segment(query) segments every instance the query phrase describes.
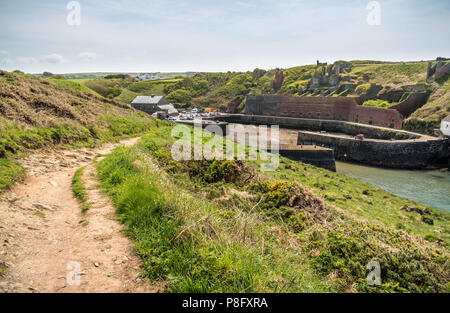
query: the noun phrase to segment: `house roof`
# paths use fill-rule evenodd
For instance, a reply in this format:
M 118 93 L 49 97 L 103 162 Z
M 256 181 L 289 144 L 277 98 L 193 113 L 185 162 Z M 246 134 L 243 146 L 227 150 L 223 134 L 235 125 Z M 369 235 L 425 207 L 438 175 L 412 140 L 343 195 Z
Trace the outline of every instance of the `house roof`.
M 449 115 L 442 120 L 442 121 L 449 122 L 450 122 L 450 115 Z
M 158 107 L 159 109 L 168 111 L 169 110 L 174 109 L 174 106 L 171 104 L 167 104 L 165 105 L 158 105 Z
M 161 96 L 137 96 L 132 102 L 132 103 L 137 104 L 157 104 L 165 97 Z

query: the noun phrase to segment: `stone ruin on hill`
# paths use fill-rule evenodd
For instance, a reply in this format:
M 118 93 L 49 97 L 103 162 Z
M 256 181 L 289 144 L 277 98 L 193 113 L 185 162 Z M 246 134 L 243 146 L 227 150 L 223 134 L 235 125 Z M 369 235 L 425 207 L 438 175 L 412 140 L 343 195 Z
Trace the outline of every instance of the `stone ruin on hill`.
M 435 64 L 433 66 L 433 62 L 428 62 L 427 78 L 427 82 L 431 82 L 435 80 L 437 80 L 443 77 L 448 73 L 450 72 L 450 64 L 449 59 L 438 57 Z
M 284 75 L 282 70 L 278 70 L 275 75 L 275 79 L 272 81 L 271 86 L 272 90 L 277 91 L 279 91 L 281 87 L 284 80 Z
M 317 62 L 314 76 L 312 77 L 311 82 L 310 88 L 312 89 L 317 88 L 321 86 L 328 86 L 332 87 L 338 85 L 340 81 L 340 74 L 345 71 L 348 71 L 352 66 L 352 64 L 348 62 L 338 61 L 333 64 L 321 63 L 318 60 Z M 321 71 L 318 70 L 321 66 Z

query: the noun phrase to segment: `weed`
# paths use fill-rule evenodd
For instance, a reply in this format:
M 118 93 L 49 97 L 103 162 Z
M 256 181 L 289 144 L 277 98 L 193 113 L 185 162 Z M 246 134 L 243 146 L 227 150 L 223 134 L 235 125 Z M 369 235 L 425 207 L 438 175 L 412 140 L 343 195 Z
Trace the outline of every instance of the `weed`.
M 78 199 L 84 204 L 87 200 L 87 194 L 84 183 L 82 179 L 82 177 L 85 167 L 82 167 L 75 171 L 72 181 L 72 188 L 74 196 Z

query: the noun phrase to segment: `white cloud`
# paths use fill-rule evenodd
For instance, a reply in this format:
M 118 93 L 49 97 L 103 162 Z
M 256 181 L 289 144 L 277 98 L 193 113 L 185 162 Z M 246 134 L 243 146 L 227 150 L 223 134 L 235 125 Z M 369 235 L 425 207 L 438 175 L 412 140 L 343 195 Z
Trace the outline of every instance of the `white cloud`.
M 237 1 L 236 4 L 243 7 L 249 7 L 247 8 L 253 7 L 257 7 L 253 4 L 241 1 Z
M 4 50 L 0 50 L 0 54 L 4 54 L 4 55 L 8 54 L 8 51 Z
M 40 60 L 47 63 L 60 64 L 64 63 L 65 61 L 65 60 L 61 55 L 54 53 L 53 54 L 47 55 L 40 58 Z
M 78 56 L 81 59 L 89 61 L 95 60 L 97 58 L 97 54 L 93 52 L 81 52 L 83 53 L 79 53 Z
M 38 62 L 38 60 L 36 58 L 32 57 L 21 57 L 17 59 L 19 64 L 27 64 L 25 65 L 37 64 Z

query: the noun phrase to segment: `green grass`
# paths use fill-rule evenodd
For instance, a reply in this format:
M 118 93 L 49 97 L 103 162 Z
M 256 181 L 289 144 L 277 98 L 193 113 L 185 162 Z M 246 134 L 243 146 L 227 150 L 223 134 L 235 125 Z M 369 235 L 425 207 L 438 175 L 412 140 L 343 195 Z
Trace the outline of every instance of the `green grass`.
M 129 90 L 136 93 L 148 95 L 153 94 L 151 93 L 158 95 L 164 95 L 164 88 L 166 84 L 172 84 L 177 82 L 180 80 L 172 80 L 164 81 L 166 80 L 162 80 L 160 81 L 137 81 L 130 84 L 127 88 Z
M 25 128 L 18 124 L 5 121 L 0 126 L 1 131 L 0 136 L 0 152 L 3 156 L 0 160 L 0 193 L 7 189 L 24 175 L 24 171 L 21 166 L 17 163 L 16 159 L 25 155 L 31 151 L 51 146 L 57 145 L 61 148 L 76 148 L 88 146 L 93 147 L 105 142 L 115 141 L 132 136 L 137 136 L 147 131 L 156 124 L 163 124 L 163 122 L 157 121 L 150 121 L 146 119 L 128 119 L 112 115 L 103 115 L 100 120 L 107 122 L 109 126 L 105 129 L 93 127 L 86 128 L 74 123 L 65 123 L 52 127 L 29 127 Z
M 278 237 L 274 232 L 275 227 L 282 232 L 281 226 L 271 222 L 264 222 L 256 212 L 243 212 L 238 218 L 237 211 L 220 209 L 214 201 L 206 201 L 178 186 L 176 182 L 164 184 L 161 176 L 148 167 L 138 170 L 134 164 L 139 160 L 143 150 L 119 148 L 98 164 L 99 176 L 104 186 L 112 197 L 120 220 L 126 225 L 128 234 L 136 241 L 136 251 L 143 259 L 146 275 L 155 281 L 167 281 L 167 291 L 176 292 L 247 292 L 270 291 L 284 292 L 293 291 L 302 292 L 327 290 L 323 279 L 316 278 L 296 250 L 277 245 Z
M 126 233 L 135 240 L 137 252 L 144 261 L 144 273 L 154 281 L 165 281 L 169 292 L 319 292 L 334 291 L 385 292 L 427 292 L 448 291 L 449 276 L 445 265 L 448 260 L 448 236 L 449 214 L 430 209 L 434 226 L 424 223 L 416 213 L 401 211 L 403 205 L 424 207 L 365 183 L 309 165 L 281 158 L 279 171 L 259 173 L 258 161 L 253 162 L 215 161 L 173 161 L 170 148 L 175 139 L 170 136 L 171 127 L 162 126 L 145 136 L 137 146 L 117 149 L 98 164 L 99 176 L 103 187 L 112 198 L 120 221 L 126 225 Z M 367 275 L 366 264 L 373 260 L 379 261 L 382 267 L 383 285 L 376 287 L 369 287 L 365 281 Z M 152 163 L 159 167 L 156 171 Z
M 358 81 L 364 81 L 363 77 L 365 73 L 371 77 L 370 82 L 382 85 L 398 86 L 411 84 L 415 84 L 419 82 L 425 82 L 427 67 L 427 62 L 409 62 L 407 63 L 394 63 L 374 64 L 358 67 L 353 67 L 351 71 L 348 75 L 351 76 L 356 76 Z
M 74 174 L 72 181 L 72 188 L 74 196 L 79 200 L 84 203 L 88 200 L 87 194 L 84 183 L 82 177 L 85 167 L 80 167 Z
M 88 141 L 93 139 L 88 129 L 74 123 L 66 123 L 56 124 L 51 127 L 25 127 L 22 125 L 5 120 L 0 120 L 0 127 L 1 131 L 0 138 L 0 151 L 9 152 L 13 154 L 28 149 L 39 149 L 46 145 L 57 144 L 64 144 L 79 141 Z
M 73 79 L 66 79 L 66 81 L 69 81 L 74 82 L 79 84 L 83 84 L 88 81 L 93 79 L 91 78 L 75 78 Z
M 91 93 L 100 96 L 98 93 L 84 85 L 84 80 L 76 80 L 56 79 L 50 78 L 49 81 L 58 86 L 60 86 L 68 88 L 72 90 L 83 92 Z
M 24 170 L 17 162 L 6 159 L 0 158 L 0 195 L 4 191 L 11 187 L 14 183 L 22 178 L 24 174 Z
M 388 108 L 396 104 L 397 103 L 389 103 L 388 101 L 380 100 L 367 100 L 361 105 L 366 106 L 371 106 L 383 108 Z
M 92 204 L 91 202 L 88 202 L 88 196 L 82 176 L 86 166 L 79 168 L 74 174 L 73 178 L 72 179 L 72 190 L 74 195 L 81 203 L 81 211 L 84 213 L 88 211 L 91 208 Z
M 139 94 L 129 90 L 125 88 L 123 88 L 121 94 L 117 97 L 114 99 L 116 100 L 124 103 L 131 104 L 131 103 Z

